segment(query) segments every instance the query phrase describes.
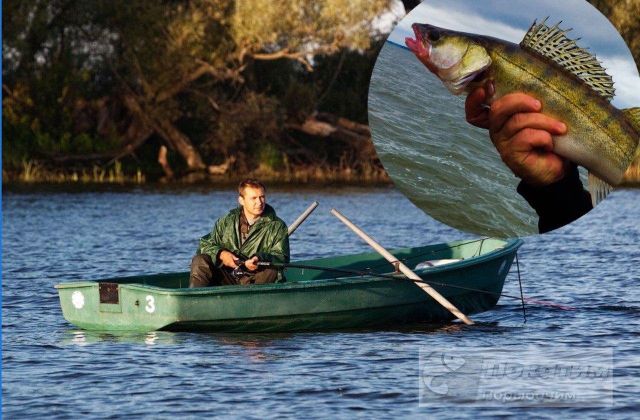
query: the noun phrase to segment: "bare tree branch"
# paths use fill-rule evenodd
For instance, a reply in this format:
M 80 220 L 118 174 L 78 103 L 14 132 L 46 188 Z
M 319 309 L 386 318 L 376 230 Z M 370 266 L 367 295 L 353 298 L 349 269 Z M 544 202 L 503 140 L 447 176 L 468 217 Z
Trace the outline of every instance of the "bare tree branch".
M 311 72 L 313 71 L 313 67 L 305 57 L 302 53 L 296 52 L 291 52 L 285 49 L 272 53 L 257 53 L 249 54 L 253 59 L 258 60 L 275 60 L 283 58 L 290 59 L 300 62 L 306 69 L 307 71 Z
M 199 66 L 181 80 L 171 86 L 171 88 L 157 94 L 155 100 L 159 103 L 171 98 L 182 91 L 191 83 L 203 76 L 208 74 L 219 80 L 229 80 L 236 81 L 240 83 L 244 81 L 238 70 L 224 69 L 219 69 L 215 67 L 203 60 L 195 60 Z

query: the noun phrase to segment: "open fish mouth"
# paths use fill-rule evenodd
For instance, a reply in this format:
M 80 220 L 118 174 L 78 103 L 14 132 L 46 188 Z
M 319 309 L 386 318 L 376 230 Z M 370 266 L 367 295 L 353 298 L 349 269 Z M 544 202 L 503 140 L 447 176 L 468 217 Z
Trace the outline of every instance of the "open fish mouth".
M 481 79 L 484 73 L 486 67 L 470 73 L 467 75 L 455 80 L 443 80 L 446 86 L 452 93 L 456 95 L 460 94 L 465 91 L 465 90 L 469 84 L 477 79 Z
M 456 96 L 466 91 L 468 85 L 475 82 L 480 82 L 485 79 L 487 73 L 486 72 L 487 68 L 491 65 L 491 61 L 478 68 L 466 74 L 459 75 L 457 78 L 449 79 L 442 77 L 442 81 L 447 89 Z
M 405 37 L 405 44 L 409 50 L 415 54 L 421 61 L 426 62 L 429 58 L 431 54 L 431 44 L 423 36 L 421 32 L 418 28 L 418 24 L 415 23 L 411 26 L 414 33 L 415 39 L 411 37 Z
M 482 46 L 440 28 L 427 24 L 413 23 L 412 28 L 415 37 L 405 37 L 405 43 L 409 50 L 434 74 L 439 78 L 451 93 L 458 95 L 464 92 L 471 83 L 480 81 L 485 75 L 485 71 L 491 64 L 491 59 Z

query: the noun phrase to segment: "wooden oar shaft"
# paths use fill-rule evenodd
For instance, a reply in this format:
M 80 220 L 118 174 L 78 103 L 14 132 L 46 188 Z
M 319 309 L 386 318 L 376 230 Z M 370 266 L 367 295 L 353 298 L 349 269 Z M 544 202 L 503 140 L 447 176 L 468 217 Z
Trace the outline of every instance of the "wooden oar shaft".
M 319 203 L 316 200 L 288 227 L 288 235 L 290 235 L 298 228 L 301 223 L 305 221 L 308 216 L 313 212 L 318 205 Z
M 425 283 L 421 278 L 405 265 L 349 220 L 335 209 L 331 209 L 331 213 L 335 216 L 375 250 L 391 263 L 397 265 L 398 269 L 410 279 L 414 281 L 414 283 L 428 294 L 446 309 L 467 325 L 472 325 L 473 321 L 471 320 L 443 296 L 429 285 Z

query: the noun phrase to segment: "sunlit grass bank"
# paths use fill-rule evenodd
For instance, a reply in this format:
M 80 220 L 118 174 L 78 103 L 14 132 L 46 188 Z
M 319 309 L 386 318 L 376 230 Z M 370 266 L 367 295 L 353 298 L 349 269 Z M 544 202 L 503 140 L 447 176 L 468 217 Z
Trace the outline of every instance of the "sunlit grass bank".
M 214 175 L 204 172 L 192 172 L 182 176 L 173 178 L 150 176 L 141 169 L 137 168 L 126 172 L 118 160 L 108 167 L 102 167 L 95 165 L 91 168 L 77 169 L 52 169 L 35 161 L 24 161 L 19 169 L 10 171 L 3 170 L 3 184 L 129 184 L 164 183 L 199 183 L 232 184 L 242 178 L 251 177 L 259 178 L 265 182 L 283 184 L 330 184 L 334 183 L 363 184 L 369 185 L 376 184 L 391 184 L 388 176 L 384 170 L 378 166 L 362 164 L 357 169 L 345 166 L 339 167 L 319 166 L 289 167 L 279 171 L 264 165 L 259 166 L 256 170 L 245 173 L 230 172 L 222 174 Z
M 91 168 L 75 169 L 50 169 L 36 161 L 23 161 L 20 170 L 14 171 L 5 171 L 3 168 L 3 183 L 11 183 L 15 182 L 24 183 L 111 183 L 115 184 L 122 183 L 132 183 L 141 184 L 146 182 L 146 175 L 139 169 L 132 173 L 125 173 L 120 162 L 116 161 L 108 167 L 102 167 L 95 165 Z

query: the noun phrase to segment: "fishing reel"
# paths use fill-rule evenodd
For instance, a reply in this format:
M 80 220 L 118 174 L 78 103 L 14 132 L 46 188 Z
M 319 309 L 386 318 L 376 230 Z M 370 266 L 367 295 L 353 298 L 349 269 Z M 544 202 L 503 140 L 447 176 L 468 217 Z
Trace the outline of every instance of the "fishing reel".
M 235 280 L 237 280 L 244 276 L 252 274 L 248 271 L 248 270 L 245 264 L 245 261 L 239 261 L 238 265 L 232 270 L 231 275 Z
M 245 260 L 240 260 L 236 260 L 237 267 L 232 270 L 231 274 L 234 279 L 237 280 L 244 276 L 250 276 L 256 273 L 249 271 L 245 264 Z M 261 269 L 274 267 L 272 263 L 268 261 L 258 261 L 256 264 L 259 270 Z

